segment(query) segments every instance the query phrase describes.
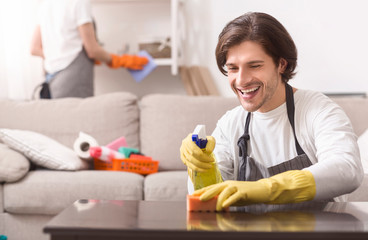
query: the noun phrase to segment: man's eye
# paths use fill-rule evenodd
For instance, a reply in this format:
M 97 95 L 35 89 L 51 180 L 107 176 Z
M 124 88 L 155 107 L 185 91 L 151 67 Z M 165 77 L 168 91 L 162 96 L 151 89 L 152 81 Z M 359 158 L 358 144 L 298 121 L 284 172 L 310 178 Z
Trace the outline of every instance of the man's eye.
M 228 71 L 235 71 L 239 68 L 235 67 L 228 67 L 228 69 L 227 67 Z
M 250 68 L 254 68 L 253 69 L 261 67 L 261 65 L 251 65 Z

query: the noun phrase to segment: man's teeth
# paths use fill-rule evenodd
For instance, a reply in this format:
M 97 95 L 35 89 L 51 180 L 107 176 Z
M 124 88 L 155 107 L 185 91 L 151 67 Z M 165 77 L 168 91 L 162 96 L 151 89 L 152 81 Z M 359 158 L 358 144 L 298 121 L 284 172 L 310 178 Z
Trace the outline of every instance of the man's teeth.
M 255 88 L 244 90 L 240 90 L 242 93 L 243 94 L 252 92 L 258 90 L 259 87 L 255 87 Z

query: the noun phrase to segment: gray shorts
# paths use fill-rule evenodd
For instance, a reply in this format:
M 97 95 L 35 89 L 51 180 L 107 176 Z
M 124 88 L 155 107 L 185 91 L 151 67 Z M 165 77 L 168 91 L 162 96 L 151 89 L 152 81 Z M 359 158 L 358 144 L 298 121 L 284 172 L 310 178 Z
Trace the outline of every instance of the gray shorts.
M 82 98 L 89 97 L 94 95 L 94 88 L 93 84 L 94 74 L 94 60 L 90 59 L 87 55 L 84 48 L 68 67 L 64 69 L 59 72 L 50 80 L 49 85 L 51 94 L 51 98 L 79 97 Z

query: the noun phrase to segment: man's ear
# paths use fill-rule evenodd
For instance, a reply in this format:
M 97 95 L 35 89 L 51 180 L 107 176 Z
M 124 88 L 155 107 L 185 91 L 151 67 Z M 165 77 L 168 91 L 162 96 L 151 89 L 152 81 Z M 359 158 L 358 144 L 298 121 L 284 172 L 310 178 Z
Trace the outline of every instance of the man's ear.
M 279 62 L 279 66 L 278 66 L 280 73 L 284 73 L 285 70 L 288 64 L 288 63 L 284 58 L 280 58 Z

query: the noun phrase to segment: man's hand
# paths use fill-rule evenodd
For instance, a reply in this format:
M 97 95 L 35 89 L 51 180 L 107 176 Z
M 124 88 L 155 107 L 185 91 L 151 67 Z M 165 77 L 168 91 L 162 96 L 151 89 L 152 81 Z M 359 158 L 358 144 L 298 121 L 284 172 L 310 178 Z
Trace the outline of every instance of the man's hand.
M 215 158 L 214 158 L 212 153 L 215 147 L 215 139 L 211 136 L 207 136 L 207 144 L 204 150 L 200 149 L 192 140 L 192 134 L 189 134 L 182 142 L 180 149 L 180 154 L 182 162 L 190 169 L 197 172 L 205 172 L 212 168 L 215 162 Z
M 222 182 L 221 174 L 217 166 L 213 151 L 215 147 L 215 139 L 211 136 L 207 136 L 207 144 L 205 149 L 202 149 L 197 146 L 195 142 L 192 141 L 192 134 L 189 134 L 183 141 L 180 149 L 181 159 L 183 163 L 187 166 L 188 170 L 188 174 L 193 184 L 195 190 L 217 183 Z
M 200 195 L 200 200 L 205 201 L 210 199 L 217 195 L 218 195 L 216 210 L 219 211 L 232 205 L 246 205 L 256 203 L 268 203 L 272 204 L 279 203 L 293 203 L 311 200 L 314 198 L 316 190 L 314 178 L 310 172 L 306 170 L 292 170 L 267 178 L 256 181 L 227 181 L 209 186 L 201 189 L 194 192 L 193 195 Z
M 108 65 L 109 67 L 114 69 L 122 67 L 134 70 L 142 70 L 144 66 L 148 63 L 148 59 L 146 57 L 142 57 L 137 55 L 126 55 L 118 56 L 114 54 L 111 54 L 111 61 Z

